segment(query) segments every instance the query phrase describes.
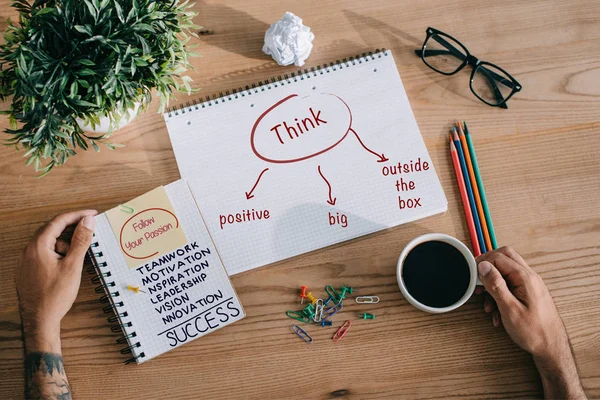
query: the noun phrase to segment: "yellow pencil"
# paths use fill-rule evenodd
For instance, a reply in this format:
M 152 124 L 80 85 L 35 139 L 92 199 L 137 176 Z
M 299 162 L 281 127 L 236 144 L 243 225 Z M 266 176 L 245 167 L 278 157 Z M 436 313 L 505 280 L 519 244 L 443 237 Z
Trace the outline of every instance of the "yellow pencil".
M 459 137 L 463 147 L 469 177 L 473 191 L 478 215 L 480 220 L 483 233 L 486 250 L 487 251 L 493 250 L 492 246 L 483 208 L 473 168 L 471 159 L 462 125 L 459 121 L 457 124 L 459 133 Z

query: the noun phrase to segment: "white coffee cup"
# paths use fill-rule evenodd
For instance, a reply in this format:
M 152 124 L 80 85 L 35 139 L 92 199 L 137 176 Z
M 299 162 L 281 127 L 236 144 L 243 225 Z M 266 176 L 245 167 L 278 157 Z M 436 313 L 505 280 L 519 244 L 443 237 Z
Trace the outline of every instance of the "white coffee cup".
M 431 313 L 443 313 L 451 311 L 463 305 L 473 294 L 477 285 L 482 285 L 478 278 L 477 265 L 474 256 L 464 243 L 453 237 L 445 234 L 437 233 L 430 233 L 418 237 L 409 242 L 400 254 L 397 265 L 397 280 L 401 292 L 408 302 L 420 310 Z M 415 299 L 408 291 L 402 277 L 402 270 L 404 262 L 407 256 L 413 248 L 422 243 L 434 241 L 444 242 L 456 248 L 464 257 L 470 269 L 470 280 L 468 288 L 462 297 L 455 303 L 446 307 L 432 307 L 424 304 Z

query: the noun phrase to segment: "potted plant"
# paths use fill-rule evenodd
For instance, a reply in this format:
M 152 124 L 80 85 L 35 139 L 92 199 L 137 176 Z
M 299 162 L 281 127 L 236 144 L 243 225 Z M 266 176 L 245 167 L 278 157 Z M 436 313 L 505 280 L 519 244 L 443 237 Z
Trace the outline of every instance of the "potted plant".
M 123 118 L 129 118 L 130 114 L 146 108 L 152 100 L 152 90 L 159 95 L 161 113 L 176 90 L 191 92 L 190 77 L 183 74 L 191 66 L 187 58 L 193 54 L 187 45 L 193 30 L 199 28 L 191 21 L 197 13 L 190 11 L 189 1 L 131 0 L 31 0 L 16 0 L 12 5 L 19 13 L 19 23 L 13 24 L 10 20 L 4 35 L 5 43 L 0 46 L 0 99 L 12 98 L 9 110 L 10 128 L 5 131 L 11 136 L 5 143 L 26 149 L 27 165 L 31 164 L 45 176 L 54 167 L 63 164 L 80 149 L 87 150 L 90 145 L 98 152 L 100 142 L 113 150 L 117 145 L 105 141 Z M 109 118 L 108 132 L 102 135 L 86 133 L 81 125 L 99 126 L 101 118 Z

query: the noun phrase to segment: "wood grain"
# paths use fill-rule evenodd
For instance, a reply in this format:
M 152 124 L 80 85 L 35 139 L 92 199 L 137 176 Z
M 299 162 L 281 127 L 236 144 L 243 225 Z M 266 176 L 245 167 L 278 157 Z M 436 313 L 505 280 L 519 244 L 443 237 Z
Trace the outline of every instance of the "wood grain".
M 414 236 L 428 232 L 444 232 L 469 242 L 444 133 L 456 117 L 467 120 L 472 131 L 500 244 L 515 246 L 546 281 L 565 322 L 588 397 L 600 398 L 600 210 L 596 204 L 600 196 L 600 3 L 592 0 L 470 1 L 284 1 L 272 2 L 235 0 L 226 2 L 198 2 L 198 23 L 214 33 L 196 39 L 202 57 L 194 60 L 193 78 L 205 96 L 295 70 L 281 67 L 260 52 L 265 28 L 288 10 L 298 13 L 315 32 L 315 47 L 307 65 L 315 65 L 383 47 L 392 49 L 417 120 L 449 201 L 448 213 L 312 253 L 232 278 L 248 316 L 244 320 L 140 366 L 125 366 L 91 283 L 85 275 L 76 304 L 63 322 L 63 352 L 74 394 L 80 399 L 135 398 L 469 398 L 541 397 L 541 385 L 530 357 L 514 345 L 503 331 L 495 330 L 476 296 L 459 310 L 445 315 L 429 315 L 412 308 L 402 297 L 396 285 L 395 262 L 403 246 Z M 0 398 L 21 398 L 23 390 L 21 332 L 13 275 L 18 256 L 35 229 L 59 212 L 87 207 L 105 210 L 157 186 L 180 178 L 163 120 L 154 107 L 113 137 L 127 146 L 115 152 L 82 153 L 41 180 L 24 165 L 22 154 L 10 148 L 0 148 L 0 373 Z M 432 72 L 412 52 L 421 45 L 427 25 L 446 31 L 464 42 L 476 57 L 502 65 L 522 83 L 524 90 L 509 101 L 508 111 L 484 106 L 469 92 L 467 71 L 448 78 Z M 316 291 L 328 284 L 354 286 L 362 294 L 378 294 L 382 301 L 374 307 L 349 305 L 341 318 L 366 310 L 377 315 L 374 321 L 356 320 L 347 337 L 335 345 L 329 340 L 332 330 L 312 328 L 315 344 L 308 346 L 289 332 L 290 321 L 283 313 L 297 306 L 297 287 L 305 284 Z M 0 0 L 1 29 L 7 16 L 15 17 L 8 0 Z M 7 119 L 1 118 L 0 128 L 7 128 Z

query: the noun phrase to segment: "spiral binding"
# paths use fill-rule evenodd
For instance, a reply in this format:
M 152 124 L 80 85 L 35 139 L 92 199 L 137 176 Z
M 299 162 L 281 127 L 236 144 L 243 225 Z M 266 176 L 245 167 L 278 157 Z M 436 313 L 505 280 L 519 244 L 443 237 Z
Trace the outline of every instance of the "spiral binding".
M 124 301 L 117 300 L 120 296 L 119 290 L 112 290 L 116 285 L 114 281 L 110 281 L 111 272 L 103 269 L 107 267 L 107 262 L 102 260 L 104 255 L 99 246 L 98 241 L 93 241 L 88 252 L 93 265 L 86 270 L 90 274 L 97 273 L 91 280 L 93 284 L 101 284 L 95 288 L 95 292 L 104 295 L 98 299 L 102 304 L 111 303 L 102 308 L 105 313 L 115 313 L 107 319 L 110 324 L 119 323 L 110 327 L 111 331 L 116 333 L 121 331 L 124 335 L 115 341 L 119 344 L 126 344 L 131 339 L 137 337 L 137 333 L 135 331 L 127 333 L 126 328 L 130 328 L 134 325 L 129 321 L 123 321 L 128 315 L 127 311 L 120 311 L 124 306 Z M 126 354 L 133 353 L 133 349 L 141 347 L 140 342 L 130 343 L 129 346 L 121 350 L 121 354 Z M 145 357 L 145 353 L 143 352 L 126 360 L 125 364 L 134 363 L 137 359 Z
M 246 86 L 232 89 L 224 92 L 220 92 L 218 96 L 215 94 L 180 104 L 169 109 L 167 115 L 170 117 L 181 115 L 202 108 L 211 107 L 223 103 L 271 89 L 275 87 L 282 86 L 314 77 L 326 74 L 349 67 L 353 65 L 365 63 L 379 58 L 386 57 L 390 54 L 384 49 L 377 49 L 373 52 L 364 53 L 351 57 L 310 68 L 300 69 L 295 73 L 280 75 L 263 81 L 259 81 Z

